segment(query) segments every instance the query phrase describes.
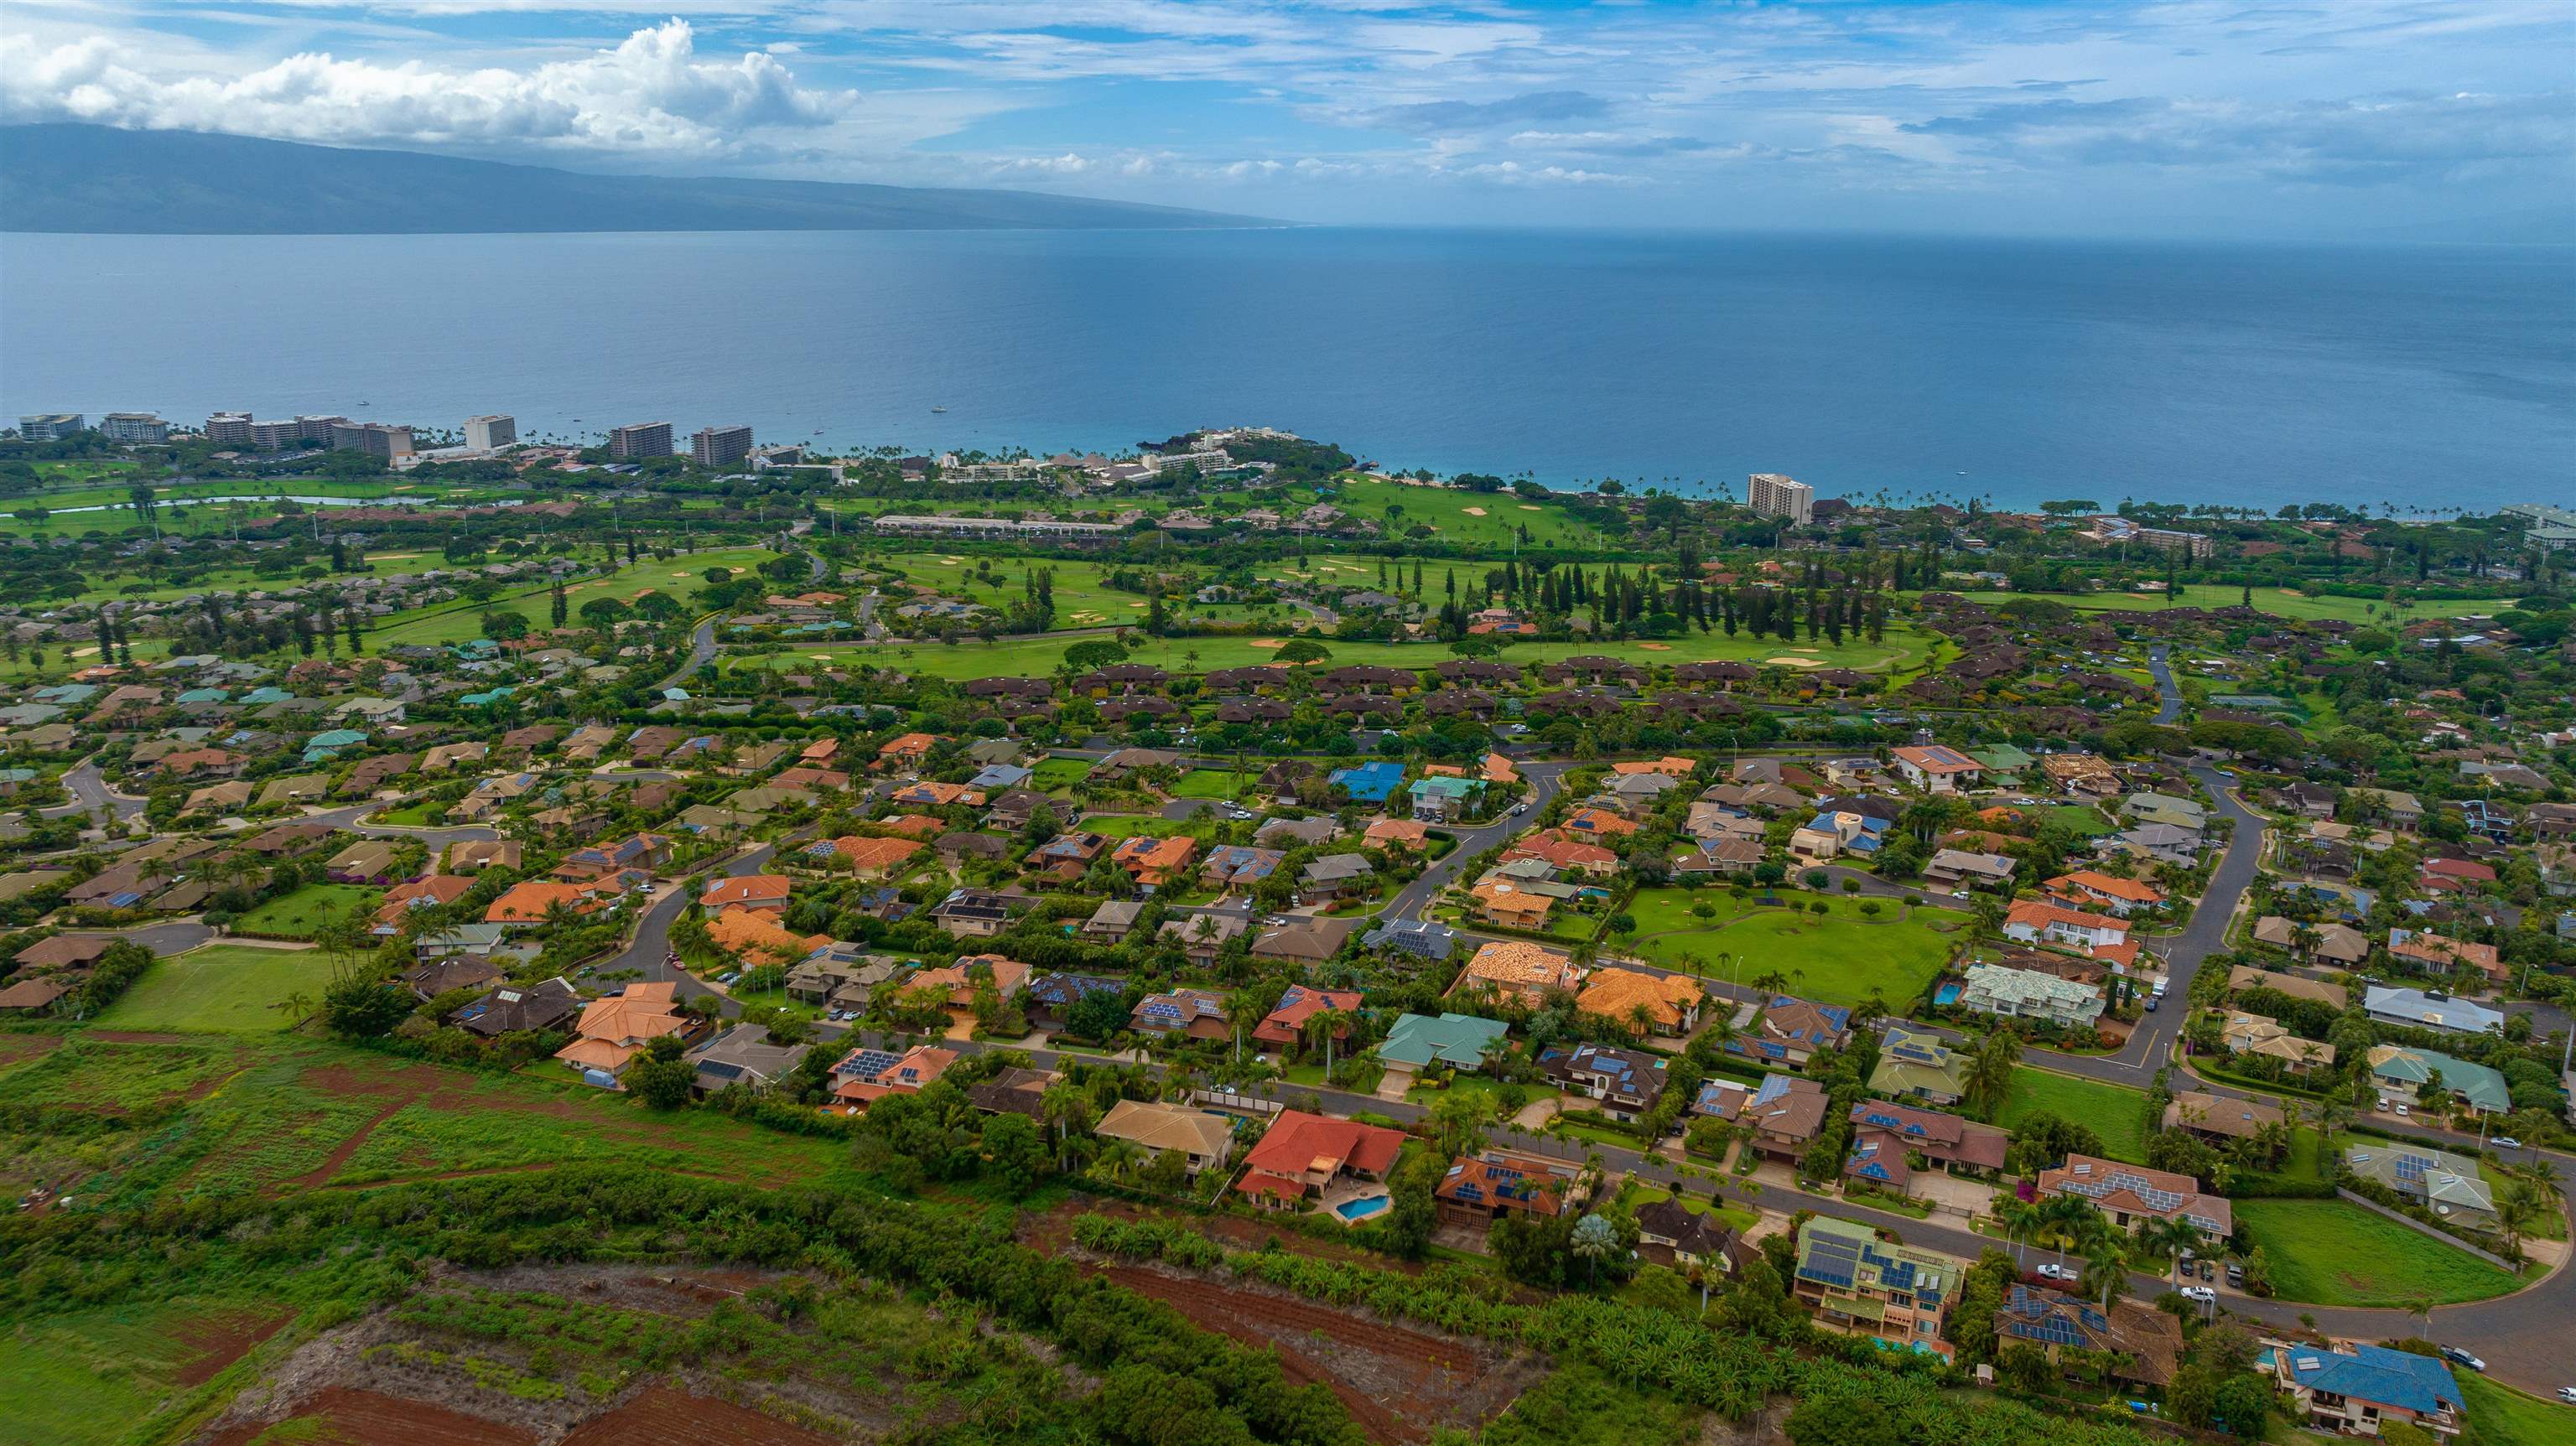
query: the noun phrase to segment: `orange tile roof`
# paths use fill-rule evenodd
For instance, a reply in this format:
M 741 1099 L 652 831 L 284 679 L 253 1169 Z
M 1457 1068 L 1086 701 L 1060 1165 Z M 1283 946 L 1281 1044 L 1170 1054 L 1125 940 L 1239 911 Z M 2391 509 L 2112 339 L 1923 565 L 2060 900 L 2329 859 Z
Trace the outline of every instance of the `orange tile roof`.
M 1595 971 L 1577 998 L 1578 1010 L 1625 1025 L 1631 1020 L 1635 1007 L 1643 1004 L 1656 1024 L 1666 1028 L 1678 1027 L 1689 1010 L 1705 1001 L 1706 990 L 1698 980 L 1684 976 L 1655 976 L 1631 969 L 1605 968 Z
M 782 875 L 752 875 L 720 879 L 707 889 L 700 901 L 705 907 L 721 910 L 731 906 L 769 902 L 782 902 L 789 898 L 793 882 Z
M 1586 807 L 1577 810 L 1568 817 L 1567 827 L 1581 826 L 1580 830 L 1599 836 L 1623 836 L 1637 833 L 1639 826 L 1619 815 L 1599 808 Z
M 1365 833 L 1364 841 L 1369 844 L 1382 846 L 1392 844 L 1410 848 L 1419 848 L 1427 845 L 1427 826 L 1418 820 L 1380 819 L 1371 823 Z
M 496 899 L 486 912 L 485 921 L 494 923 L 543 922 L 553 905 L 560 904 L 575 914 L 593 913 L 601 906 L 600 901 L 576 885 L 531 880 L 515 884 Z
M 880 750 L 880 758 L 925 754 L 940 741 L 935 735 L 916 732 L 906 734 L 889 741 Z
M 1553 901 L 1545 896 L 1524 891 L 1507 882 L 1479 884 L 1470 889 L 1470 895 L 1486 913 L 1497 918 L 1532 923 L 1543 920 L 1553 907 Z
M 707 925 L 709 938 L 720 948 L 749 963 L 757 956 L 763 961 L 786 964 L 801 960 L 815 949 L 832 942 L 829 935 L 797 936 L 781 925 L 775 915 L 739 906 L 726 909 Z
M 904 814 L 881 821 L 883 826 L 897 833 L 920 838 L 933 837 L 948 831 L 948 823 L 935 817 L 918 814 Z
M 835 839 L 832 846 L 848 860 L 856 871 L 890 868 L 907 860 L 920 852 L 926 845 L 912 840 L 851 835 Z
M 1491 941 L 1482 945 L 1466 966 L 1466 976 L 1512 989 L 1542 990 L 1574 987 L 1582 975 L 1568 954 L 1524 941 Z
M 2048 879 L 2047 886 L 2053 889 L 2062 886 L 2083 889 L 2136 903 L 2154 904 L 2167 897 L 2161 891 L 2143 883 L 2091 870 L 2079 870 Z
M 1512 761 L 1497 753 L 1488 753 L 1482 763 L 1482 777 L 1491 782 L 1518 782 L 1520 777 Z
M 1195 854 L 1197 841 L 1184 835 L 1157 839 L 1144 835 L 1135 835 L 1121 841 L 1112 858 L 1142 882 L 1162 882 L 1186 867 Z

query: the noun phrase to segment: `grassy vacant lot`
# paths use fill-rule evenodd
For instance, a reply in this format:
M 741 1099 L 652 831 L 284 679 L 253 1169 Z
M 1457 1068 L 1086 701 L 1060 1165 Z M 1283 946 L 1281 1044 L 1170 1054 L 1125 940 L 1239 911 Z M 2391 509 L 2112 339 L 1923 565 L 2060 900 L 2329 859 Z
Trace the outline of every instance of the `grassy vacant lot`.
M 299 992 L 317 999 L 331 977 L 331 964 L 320 950 L 229 944 L 210 945 L 158 961 L 95 1021 L 101 1029 L 149 1031 L 251 1031 L 283 1029 L 296 1022 L 275 1006 Z
M 354 885 L 313 884 L 266 903 L 237 921 L 237 928 L 246 933 L 302 940 L 314 938 L 326 923 L 346 916 L 353 910 L 371 914 L 382 891 Z
M 1954 950 L 1953 935 L 1969 918 L 1958 911 L 1877 899 L 1877 914 L 1863 913 L 1860 900 L 1803 893 L 1783 894 L 1784 905 L 1767 907 L 1717 890 L 1649 889 L 1638 893 L 1628 908 L 1639 926 L 1630 949 L 1652 962 L 1713 976 L 1721 973 L 1715 961 L 1719 953 L 1734 955 L 1733 977 L 1741 983 L 1775 970 L 1787 977 L 1791 992 L 1828 1003 L 1858 1004 L 1874 993 L 1901 1010 L 1938 974 Z M 1694 902 L 1714 905 L 1715 917 L 1703 921 L 1690 912 Z M 1829 911 L 1819 918 L 1805 909 L 1821 899 Z
M 2576 1408 L 2549 1402 L 2520 1392 L 2475 1372 L 2460 1371 L 2454 1373 L 2463 1390 L 2466 1411 L 2479 1446 L 2554 1446 L 2576 1440 Z
M 2090 1128 L 2102 1138 L 2109 1157 L 2138 1164 L 2145 1164 L 2144 1093 L 2125 1087 L 2023 1066 L 2015 1070 L 2013 1084 L 1995 1122 L 2009 1129 L 2034 1113 L 2046 1112 Z
M 2235 1201 L 2236 1220 L 2253 1242 L 2264 1249 L 2277 1300 L 2333 1306 L 2390 1307 L 2415 1297 L 2448 1304 L 2485 1299 L 2515 1290 L 2523 1283 L 2506 1271 L 2416 1231 L 2341 1200 L 2263 1199 Z
M 1083 759 L 1048 757 L 1035 764 L 1029 786 L 1039 791 L 1050 791 L 1067 787 L 1087 776 L 1092 766 L 1090 761 Z
M 2115 831 L 2117 826 L 2103 816 L 2099 809 L 2088 805 L 2057 805 L 2044 811 L 2042 816 L 2056 821 L 2078 835 L 2089 838 L 2105 836 Z
M 61 1112 L 68 1121 L 110 1105 L 132 1111 L 178 1107 L 173 1126 L 100 1138 L 47 1127 L 0 1138 L 0 1185 L 14 1188 L 33 1177 L 68 1182 L 84 1203 L 112 1209 L 140 1205 L 171 1190 L 199 1193 L 358 1186 L 441 1177 L 463 1171 L 543 1170 L 565 1162 L 626 1161 L 688 1175 L 780 1185 L 836 1177 L 848 1167 L 847 1147 L 837 1140 L 784 1136 L 710 1112 L 653 1113 L 627 1095 L 520 1075 L 496 1076 L 394 1058 L 294 1035 L 202 1034 L 178 1044 L 103 1040 L 92 1030 L 48 1054 L 0 1071 L 0 1091 L 26 1109 Z M 121 1026 L 170 1030 L 173 1022 L 155 1017 Z
M 1648 664 L 1788 658 L 1867 671 L 1900 672 L 1923 663 L 1933 640 L 1907 627 L 1891 626 L 1880 644 L 1847 636 L 1841 645 L 1727 637 L 1723 632 L 1691 633 L 1662 642 L 1532 644 L 1512 647 L 1503 660 L 1516 666 L 1580 654 L 1609 654 Z M 765 655 L 728 654 L 728 666 L 800 671 L 815 666 L 874 667 L 954 679 L 1000 676 L 1047 676 L 1063 663 L 1065 649 L 1079 638 L 1043 636 L 1003 639 L 990 645 L 970 640 L 951 645 L 931 643 L 885 646 L 838 644 L 793 647 Z M 1284 633 L 1264 638 L 1210 637 L 1140 638 L 1129 660 L 1183 674 L 1272 661 Z M 1427 669 L 1452 656 L 1439 645 L 1327 642 L 1329 665 L 1362 664 Z M 388 643 L 421 639 L 381 632 L 377 636 Z
M 99 1446 L 125 1438 L 129 1428 L 187 1387 L 200 1372 L 192 1369 L 216 1342 L 275 1320 L 281 1313 L 275 1302 L 191 1297 L 164 1301 L 132 1302 L 53 1315 L 0 1336 L 0 1416 L 9 1422 L 8 1440 L 30 1446 Z
M 2391 603 L 2373 599 L 2307 595 L 2295 589 L 2253 588 L 2253 606 L 2259 610 L 2292 620 L 2338 620 L 2356 623 L 2448 617 L 2494 612 L 2511 605 L 2509 597 L 2459 600 L 2445 599 Z M 1999 592 L 1977 592 L 1964 595 L 1989 608 L 2022 598 L 2059 603 L 2088 611 L 2142 611 L 2162 609 L 2166 600 L 2155 594 L 2108 593 L 2080 596 Z M 2237 605 L 2241 591 L 2234 587 L 2190 587 L 2176 605 L 2209 608 Z
M 1171 789 L 1175 797 L 1226 800 L 1239 798 L 1254 782 L 1259 775 L 1251 773 L 1237 773 L 1214 769 L 1194 769 L 1182 776 Z

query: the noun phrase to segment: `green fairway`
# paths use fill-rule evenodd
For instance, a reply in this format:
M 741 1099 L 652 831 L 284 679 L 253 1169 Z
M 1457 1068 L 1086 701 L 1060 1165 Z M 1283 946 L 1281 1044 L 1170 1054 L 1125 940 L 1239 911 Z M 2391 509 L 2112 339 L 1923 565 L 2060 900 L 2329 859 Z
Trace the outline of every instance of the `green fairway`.
M 267 1324 L 286 1312 L 274 1301 L 185 1298 L 76 1310 L 24 1322 L 0 1336 L 0 1418 L 8 1422 L 8 1440 L 27 1446 L 98 1446 L 125 1439 L 130 1428 L 184 1389 L 180 1377 L 202 1352 L 191 1341 Z
M 570 584 L 566 589 L 569 620 L 579 625 L 579 610 L 587 603 L 606 596 L 629 604 L 648 592 L 668 592 L 694 611 L 694 595 L 704 586 L 703 571 L 720 565 L 738 572 L 757 567 L 779 555 L 769 549 L 752 547 L 681 553 L 667 560 L 649 558 L 604 577 Z M 552 626 L 550 589 L 538 588 L 475 605 L 442 604 L 436 609 L 395 615 L 368 635 L 372 651 L 404 644 L 432 645 L 456 643 L 482 635 L 481 617 L 486 613 L 515 612 L 540 629 Z
M 2339 620 L 2359 624 L 2492 613 L 2513 606 L 2512 597 L 2383 601 L 2379 599 L 2309 595 L 2294 589 L 2259 587 L 2252 590 L 2252 604 L 2257 610 L 2295 621 Z M 2162 609 L 2168 604 L 2161 594 L 2103 593 L 2081 595 L 1978 592 L 1963 594 L 1988 609 L 2022 599 L 2051 602 L 2087 611 L 2145 611 Z M 2237 605 L 2241 594 L 2237 587 L 2190 587 L 2174 606 L 2209 608 Z
M 1859 1004 L 1875 993 L 1900 1013 L 1943 968 L 1954 949 L 1953 937 L 1969 917 L 1953 910 L 1876 899 L 1877 913 L 1863 913 L 1861 900 L 1801 893 L 1781 895 L 1797 909 L 1738 901 L 1722 890 L 1641 890 L 1627 908 L 1638 924 L 1633 941 L 1613 943 L 1650 961 L 1710 977 L 1731 977 L 1740 983 L 1777 971 L 1791 993 L 1828 1003 Z M 1694 903 L 1712 906 L 1715 916 L 1705 921 L 1691 913 Z M 1820 917 L 1806 911 L 1815 902 L 1825 902 L 1828 911 Z M 1721 953 L 1734 956 L 1731 971 L 1717 964 Z
M 1995 1122 L 2009 1129 L 2034 1113 L 2046 1112 L 2091 1129 L 2102 1139 L 2109 1157 L 2137 1164 L 2145 1164 L 2145 1095 L 2139 1090 L 2023 1066 L 2015 1070 L 2012 1086 Z
M 304 940 L 313 938 L 327 922 L 347 916 L 352 910 L 371 914 L 382 891 L 354 885 L 314 884 L 270 901 L 236 921 L 236 929 L 249 934 Z
M 2392 1307 L 2417 1297 L 2440 1304 L 2482 1300 L 2513 1291 L 2523 1283 L 2514 1275 L 2422 1233 L 2341 1200 L 2257 1199 L 2234 1202 L 2235 1219 L 2244 1233 L 2265 1252 L 2276 1300 L 2329 1306 Z
M 93 1022 L 105 1030 L 248 1031 L 284 1029 L 297 1022 L 276 1006 L 298 992 L 317 999 L 331 978 L 332 966 L 323 951 L 229 944 L 204 946 L 181 955 L 161 959 Z
M 1729 638 L 1722 632 L 1684 634 L 1669 640 L 1521 645 L 1510 648 L 1502 660 L 1516 666 L 1585 654 L 1607 654 L 1647 665 L 1726 660 L 1768 661 L 1782 659 L 1882 672 L 1920 666 L 1932 641 L 1909 628 L 1891 625 L 1880 644 L 1847 637 L 1841 646 Z M 1082 637 L 1059 635 L 1008 638 L 989 645 L 976 641 L 875 646 L 836 644 L 792 647 L 768 654 L 728 653 L 726 667 L 799 671 L 813 666 L 870 667 L 954 679 L 1001 676 L 1046 676 L 1063 663 L 1065 649 Z M 1128 660 L 1182 674 L 1273 661 L 1284 632 L 1264 638 L 1216 637 L 1138 638 Z M 1363 664 L 1425 670 L 1453 656 L 1435 643 L 1391 644 L 1326 641 L 1328 665 Z

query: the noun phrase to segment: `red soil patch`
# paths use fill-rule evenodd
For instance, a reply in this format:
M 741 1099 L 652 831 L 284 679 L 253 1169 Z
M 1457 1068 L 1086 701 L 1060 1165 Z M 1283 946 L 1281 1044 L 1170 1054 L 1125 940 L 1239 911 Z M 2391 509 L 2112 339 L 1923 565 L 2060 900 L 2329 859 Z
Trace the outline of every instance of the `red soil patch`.
M 362 1146 L 377 1126 L 407 1104 L 406 1100 L 394 1099 L 389 1101 L 362 1125 L 345 1139 L 314 1169 L 284 1182 L 286 1186 L 310 1188 L 321 1185 L 333 1177 Z
M 1062 1254 L 1072 1246 L 1072 1222 L 1082 1215 L 1094 1213 L 1126 1221 L 1177 1221 L 1237 1250 L 1263 1249 L 1273 1241 L 1289 1253 L 1335 1262 L 1356 1263 L 1379 1269 L 1419 1275 L 1424 1267 L 1421 1263 L 1392 1258 L 1363 1248 L 1275 1227 L 1261 1221 L 1228 1215 L 1186 1217 L 1150 1210 L 1127 1201 L 1074 1195 L 1042 1214 L 1024 1214 L 1018 1235 L 1021 1243 L 1051 1254 Z
M 65 1042 L 66 1036 L 55 1034 L 25 1034 L 21 1035 L 0 1035 L 0 1067 L 41 1057 L 60 1047 Z
M 836 1446 L 835 1439 L 722 1400 L 697 1396 L 654 1385 L 613 1410 L 582 1424 L 564 1437 L 561 1446 Z
M 174 1332 L 175 1341 L 193 1353 L 175 1377 L 180 1387 L 193 1387 L 205 1383 L 293 1320 L 295 1313 L 242 1310 L 217 1312 L 193 1319 Z
M 1426 1441 L 1434 1424 L 1474 1426 L 1519 1394 L 1507 1373 L 1467 1346 L 1283 1296 L 1128 1266 L 1109 1266 L 1098 1271 L 1116 1284 L 1172 1306 L 1200 1327 L 1250 1345 L 1275 1350 L 1292 1379 L 1326 1385 L 1373 1440 L 1383 1443 Z M 1503 1391 L 1497 1400 L 1466 1399 L 1483 1393 L 1479 1388 Z
M 340 1386 L 323 1389 L 290 1420 L 316 1423 L 314 1434 L 295 1437 L 304 1446 L 377 1446 L 398 1441 L 406 1446 L 540 1446 L 536 1435 L 495 1422 L 419 1402 Z M 232 1427 L 212 1439 L 207 1446 L 246 1446 L 272 1427 L 270 1423 L 250 1422 Z

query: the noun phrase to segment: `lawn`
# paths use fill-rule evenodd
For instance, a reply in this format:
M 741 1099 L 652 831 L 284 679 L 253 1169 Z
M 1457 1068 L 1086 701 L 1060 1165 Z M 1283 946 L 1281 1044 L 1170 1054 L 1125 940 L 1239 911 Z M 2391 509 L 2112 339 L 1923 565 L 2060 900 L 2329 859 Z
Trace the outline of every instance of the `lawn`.
M 302 940 L 313 939 L 327 923 L 356 911 L 372 914 L 382 891 L 354 885 L 312 884 L 280 898 L 270 900 L 237 921 L 236 928 L 247 934 Z
M 2145 1164 L 2145 1096 L 2140 1090 L 2023 1066 L 2016 1069 L 2012 1086 L 1995 1122 L 2009 1129 L 2030 1115 L 2044 1111 L 2091 1129 L 2103 1140 L 2106 1153 L 2113 1158 L 2137 1164 Z
M 284 1029 L 295 1023 L 275 1006 L 298 992 L 317 998 L 331 978 L 331 964 L 323 951 L 286 949 L 245 944 L 209 945 L 155 962 L 127 992 L 93 1021 L 102 1029 L 154 1031 L 255 1031 Z
M 2264 1250 L 2276 1299 L 2296 1303 L 2357 1307 L 2393 1307 L 2416 1297 L 2443 1304 L 2486 1299 L 2513 1291 L 2523 1283 L 2519 1278 L 2474 1256 L 2342 1200 L 2258 1199 L 2235 1201 L 2235 1217 L 2244 1234 Z
M 1784 905 L 1766 907 L 1753 900 L 1739 901 L 1723 890 L 1640 890 L 1627 909 L 1638 923 L 1634 940 L 1620 945 L 1649 961 L 1711 977 L 1732 977 L 1739 983 L 1777 971 L 1794 994 L 1828 1003 L 1859 1004 L 1874 993 L 1900 1011 L 1938 975 L 1954 951 L 1954 934 L 1968 923 L 1967 914 L 1942 908 L 1805 893 L 1782 894 Z M 1689 912 L 1694 902 L 1714 905 L 1715 917 L 1703 921 Z M 1821 918 L 1805 910 L 1820 900 L 1828 909 Z M 1717 965 L 1720 954 L 1733 955 L 1732 971 Z M 1876 915 L 1862 912 L 1864 901 L 1878 906 Z
M 1035 790 L 1049 792 L 1066 788 L 1088 776 L 1093 766 L 1088 759 L 1048 757 L 1035 765 L 1029 786 Z
M 2466 1413 L 2479 1446 L 2561 1446 L 2576 1439 L 2576 1408 L 2549 1402 L 2515 1390 L 2477 1373 L 2462 1371 L 2454 1373 L 2462 1389 Z
M 1217 800 L 1231 800 L 1240 797 L 1252 784 L 1259 775 L 1211 769 L 1193 769 L 1181 777 L 1171 790 L 1175 797 Z
M 2067 804 L 2048 809 L 2042 816 L 2054 820 L 2081 837 L 2092 838 L 2105 836 L 2115 831 L 2118 826 L 2104 817 L 2100 810 L 2091 806 Z

